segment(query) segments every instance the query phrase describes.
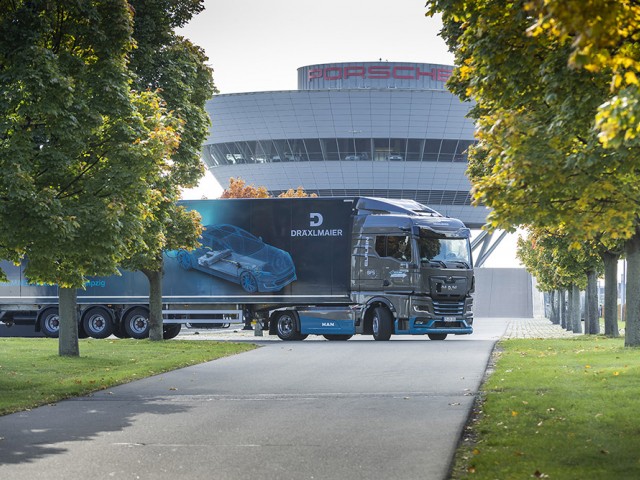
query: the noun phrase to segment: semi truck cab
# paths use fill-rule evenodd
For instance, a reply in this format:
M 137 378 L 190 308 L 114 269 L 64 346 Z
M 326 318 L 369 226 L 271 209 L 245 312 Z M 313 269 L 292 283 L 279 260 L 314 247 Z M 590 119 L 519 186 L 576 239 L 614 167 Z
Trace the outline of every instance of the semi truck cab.
M 354 333 L 372 333 L 376 338 L 376 311 L 392 323 L 389 329 L 393 334 L 426 334 L 433 339 L 444 339 L 449 334 L 472 334 L 474 278 L 470 244 L 470 230 L 459 220 L 445 217 L 419 203 L 409 200 L 385 200 L 381 202 L 374 199 L 359 199 L 353 231 L 352 278 L 351 284 L 353 301 L 362 307 L 362 316 Z

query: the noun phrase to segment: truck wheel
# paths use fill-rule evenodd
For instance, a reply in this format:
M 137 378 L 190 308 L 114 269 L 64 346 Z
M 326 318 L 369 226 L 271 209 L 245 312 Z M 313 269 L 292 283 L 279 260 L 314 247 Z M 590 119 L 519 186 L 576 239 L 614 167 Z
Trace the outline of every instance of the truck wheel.
M 249 272 L 245 271 L 240 276 L 240 284 L 245 291 L 249 293 L 256 293 L 258 290 L 258 285 L 256 280 L 254 276 Z
M 353 335 L 345 334 L 327 334 L 322 336 L 326 339 L 330 341 L 346 341 L 350 339 Z
M 174 324 L 176 325 L 171 325 L 163 326 L 163 339 L 166 340 L 175 338 L 180 332 L 181 330 L 182 325 L 180 324 Z
M 431 340 L 445 340 L 447 336 L 447 334 L 439 333 L 435 334 L 428 334 L 428 336 L 430 339 Z
M 295 314 L 290 312 L 281 312 L 278 316 L 276 322 L 276 328 L 278 337 L 283 340 L 288 341 L 304 340 L 307 336 L 297 331 Z
M 143 307 L 136 307 L 127 312 L 123 321 L 126 333 L 132 338 L 137 339 L 143 339 L 149 337 L 149 313 L 147 309 Z
M 39 316 L 40 329 L 45 336 L 51 338 L 58 338 L 59 334 L 59 313 L 57 307 L 48 307 L 41 312 Z
M 97 339 L 103 339 L 108 337 L 112 334 L 114 329 L 111 314 L 105 309 L 101 307 L 91 307 L 82 313 L 82 325 L 86 333 L 91 337 Z
M 390 339 L 392 332 L 392 326 L 393 318 L 389 310 L 383 307 L 375 307 L 372 322 L 373 336 L 376 341 L 386 341 Z

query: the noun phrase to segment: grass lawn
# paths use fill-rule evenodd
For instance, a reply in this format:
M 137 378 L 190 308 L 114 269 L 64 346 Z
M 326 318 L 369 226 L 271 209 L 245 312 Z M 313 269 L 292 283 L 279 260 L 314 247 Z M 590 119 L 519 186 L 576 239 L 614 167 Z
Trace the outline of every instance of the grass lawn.
M 499 343 L 495 369 L 483 387 L 475 416 L 465 432 L 465 439 L 457 452 L 452 479 L 526 479 L 530 478 L 571 479 L 640 479 L 640 349 L 624 349 L 624 340 L 581 336 L 573 339 L 507 340 Z
M 58 352 L 58 340 L 43 338 L 0 338 L 0 415 L 19 411 L 108 388 L 119 384 L 254 349 L 256 345 L 206 341 L 187 341 L 173 340 L 161 342 L 151 342 L 147 340 L 114 339 L 98 340 L 90 339 L 80 340 L 80 357 L 59 357 Z

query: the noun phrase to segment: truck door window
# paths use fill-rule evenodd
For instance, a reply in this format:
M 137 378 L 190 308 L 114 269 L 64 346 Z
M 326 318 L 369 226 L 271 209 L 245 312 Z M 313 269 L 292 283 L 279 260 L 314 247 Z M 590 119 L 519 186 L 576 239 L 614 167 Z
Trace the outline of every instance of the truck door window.
M 378 236 L 376 239 L 375 249 L 377 254 L 381 257 L 391 257 L 401 261 L 410 261 L 411 257 L 411 250 L 408 236 Z

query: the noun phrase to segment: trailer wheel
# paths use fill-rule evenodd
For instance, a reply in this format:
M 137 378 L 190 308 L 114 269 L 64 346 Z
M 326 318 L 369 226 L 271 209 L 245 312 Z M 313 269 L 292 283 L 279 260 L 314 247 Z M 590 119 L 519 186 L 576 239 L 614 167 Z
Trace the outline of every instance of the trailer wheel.
M 302 334 L 297 330 L 295 313 L 285 311 L 278 314 L 276 321 L 276 330 L 279 338 L 285 341 L 296 341 L 303 340 L 308 336 Z
M 147 309 L 143 307 L 135 307 L 126 313 L 123 322 L 126 333 L 132 338 L 137 339 L 143 339 L 148 337 L 150 328 L 149 321 L 149 313 Z
M 390 339 L 392 332 L 392 328 L 393 318 L 389 310 L 384 307 L 375 307 L 372 322 L 373 338 L 378 341 L 386 341 Z
M 240 284 L 245 291 L 249 293 L 256 293 L 258 290 L 258 285 L 256 280 L 254 276 L 249 272 L 245 271 L 240 276 Z
M 89 307 L 82 315 L 82 325 L 86 333 L 91 337 L 97 339 L 103 339 L 108 337 L 114 332 L 113 323 L 111 314 L 105 308 L 99 307 Z
M 176 325 L 171 325 L 163 326 L 163 339 L 166 340 L 172 339 L 174 338 L 180 333 L 182 325 L 180 324 L 174 324 Z
M 45 336 L 51 338 L 58 338 L 60 325 L 58 307 L 48 307 L 43 310 L 39 315 L 39 319 L 40 329 Z
M 326 339 L 330 341 L 346 341 L 350 339 L 353 335 L 347 334 L 327 334 L 322 336 Z
M 428 336 L 430 339 L 431 340 L 445 340 L 447 336 L 447 334 L 443 333 L 437 333 L 435 334 L 428 334 Z

